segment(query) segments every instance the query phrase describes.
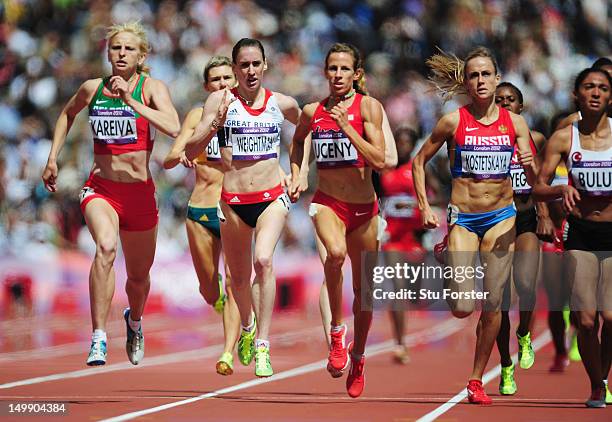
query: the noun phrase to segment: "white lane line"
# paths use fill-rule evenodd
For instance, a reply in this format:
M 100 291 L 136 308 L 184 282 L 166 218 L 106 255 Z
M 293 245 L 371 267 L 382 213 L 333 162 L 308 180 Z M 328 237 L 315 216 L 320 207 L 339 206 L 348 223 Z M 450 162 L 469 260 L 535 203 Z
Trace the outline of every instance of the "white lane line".
M 465 388 L 445 403 L 437 408 L 418 419 L 417 422 L 429 422 L 433 421 L 440 416 L 448 411 L 457 404 L 467 398 L 467 390 Z M 550 332 L 548 331 L 541 335 L 532 342 L 534 352 L 540 349 L 550 342 L 551 338 Z M 499 364 L 484 374 L 482 379 L 483 385 L 485 385 L 498 376 L 502 366 Z M 512 361 L 517 364 L 518 355 L 516 352 L 512 357 Z
M 131 369 L 135 366 L 128 362 L 107 365 L 68 372 L 32 378 L 1 384 L 0 385 L 0 390 L 36 384 L 45 382 L 76 378 L 96 375 L 123 370 Z M 223 348 L 223 344 L 217 344 L 198 349 L 166 354 L 147 358 L 137 367 L 146 367 L 212 357 L 222 352 Z M 299 342 L 305 336 L 318 334 L 321 328 L 319 325 L 304 329 L 270 336 L 272 342 Z
M 169 403 L 151 408 L 133 412 L 102 420 L 101 422 L 117 422 L 129 420 L 146 415 L 185 405 L 206 399 L 211 398 L 271 382 L 278 381 L 298 376 L 320 370 L 328 363 L 326 359 L 281 372 L 269 378 L 260 378 L 224 388 L 198 396 L 183 400 Z M 450 319 L 439 324 L 407 336 L 406 339 L 406 346 L 412 346 L 418 344 L 430 343 L 447 337 L 458 331 L 466 325 L 462 320 Z M 366 347 L 367 349 L 367 356 L 370 357 L 393 350 L 395 343 L 392 339 Z

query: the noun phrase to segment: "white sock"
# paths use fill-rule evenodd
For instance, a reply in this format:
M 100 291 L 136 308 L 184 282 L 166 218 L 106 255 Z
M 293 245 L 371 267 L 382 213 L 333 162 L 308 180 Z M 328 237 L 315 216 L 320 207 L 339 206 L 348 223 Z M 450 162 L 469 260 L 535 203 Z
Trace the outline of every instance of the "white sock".
M 342 330 L 345 326 L 346 325 L 342 324 L 337 326 L 332 325 L 331 327 L 331 331 L 332 333 L 336 333 L 342 331 Z
M 247 327 L 246 327 L 241 324 L 242 330 L 246 332 L 250 332 L 253 331 L 255 323 L 255 319 L 253 318 L 249 326 Z
M 92 338 L 92 342 L 107 341 L 107 335 L 105 331 L 104 330 L 96 329 L 93 331 Z
M 270 342 L 266 340 L 258 339 L 256 339 L 255 344 L 255 348 L 264 347 L 269 350 L 270 346 Z
M 132 320 L 131 315 L 128 318 L 128 324 L 130 327 L 134 332 L 138 332 L 141 326 L 141 322 L 142 318 L 140 320 L 136 321 Z

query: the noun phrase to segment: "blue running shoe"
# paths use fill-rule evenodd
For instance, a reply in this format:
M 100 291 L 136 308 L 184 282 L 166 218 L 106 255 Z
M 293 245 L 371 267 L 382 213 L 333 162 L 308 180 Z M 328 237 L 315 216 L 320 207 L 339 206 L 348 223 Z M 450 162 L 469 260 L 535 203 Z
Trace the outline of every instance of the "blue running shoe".
M 86 364 L 89 366 L 98 366 L 105 365 L 106 361 L 107 350 L 107 346 L 106 341 L 101 340 L 101 341 L 92 342 L 89 354 L 87 360 Z

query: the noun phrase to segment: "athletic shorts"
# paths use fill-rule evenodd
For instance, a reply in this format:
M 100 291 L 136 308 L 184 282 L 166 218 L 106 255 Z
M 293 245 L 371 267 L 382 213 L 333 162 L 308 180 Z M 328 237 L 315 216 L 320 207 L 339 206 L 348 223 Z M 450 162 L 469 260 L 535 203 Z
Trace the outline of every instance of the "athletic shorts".
M 612 222 L 598 222 L 577 218 L 570 214 L 567 219 L 568 227 L 567 239 L 564 244 L 566 250 L 601 251 L 612 251 Z M 610 257 L 610 254 L 605 255 Z
M 407 236 L 406 238 L 402 239 L 388 241 L 382 245 L 382 250 L 386 252 L 399 252 L 404 254 L 409 262 L 421 262 L 425 259 L 426 251 L 420 243 L 412 236 Z
M 367 222 L 373 217 L 378 215 L 379 208 L 377 200 L 370 203 L 350 203 L 339 200 L 318 190 L 315 193 L 310 206 L 309 214 L 312 218 L 316 213 L 316 204 L 324 205 L 332 209 L 334 212 L 344 224 L 346 228 L 346 234 L 350 233 Z
M 206 229 L 211 232 L 214 236 L 220 239 L 220 228 L 218 216 L 216 207 L 207 208 L 203 208 L 188 206 L 187 211 L 187 218 L 202 225 Z
M 275 187 L 270 189 L 261 191 L 244 193 L 233 193 L 222 190 L 221 196 L 221 200 L 227 204 L 241 219 L 246 224 L 255 229 L 258 218 L 267 208 L 271 204 L 276 200 L 280 201 L 289 212 L 290 206 L 290 201 L 280 184 Z M 221 212 L 218 219 L 225 222 L 225 218 Z
M 535 234 L 537 231 L 537 214 L 535 208 L 531 208 L 523 211 L 517 211 L 515 223 L 516 229 L 516 234 L 517 238 L 521 234 L 530 232 Z
M 449 204 L 448 207 L 447 222 L 450 226 L 454 225 L 458 225 L 465 228 L 470 231 L 477 234 L 481 238 L 483 238 L 487 231 L 500 222 L 512 217 L 516 216 L 516 209 L 514 204 L 492 211 L 479 213 L 461 213 L 456 206 Z
M 155 192 L 155 184 L 151 178 L 144 182 L 136 182 L 130 183 L 118 182 L 96 176 L 91 174 L 80 193 L 80 207 L 84 216 L 87 204 L 93 199 L 98 198 L 105 200 L 116 212 L 119 218 L 119 229 L 127 231 L 145 231 L 154 228 L 158 222 L 158 210 Z

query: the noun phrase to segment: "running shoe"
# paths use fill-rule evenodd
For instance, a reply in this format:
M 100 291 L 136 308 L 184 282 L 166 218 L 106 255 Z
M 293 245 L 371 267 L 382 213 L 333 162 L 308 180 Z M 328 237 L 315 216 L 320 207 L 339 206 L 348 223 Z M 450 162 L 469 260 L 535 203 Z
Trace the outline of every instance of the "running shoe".
M 566 367 L 568 367 L 570 362 L 568 357 L 567 354 L 556 354 L 552 365 L 549 369 L 550 372 L 564 372 Z
M 330 331 L 331 341 L 331 345 L 328 358 L 328 366 L 330 366 L 337 371 L 344 371 L 347 367 L 349 362 L 348 355 L 349 354 L 348 350 L 345 346 L 345 340 L 347 329 L 346 325 L 344 323 L 338 332 Z
M 328 363 L 326 368 L 332 377 L 333 378 L 337 378 L 342 377 L 344 372 L 341 370 L 337 370 L 333 368 L 329 362 Z
M 243 365 L 248 366 L 252 361 L 254 357 L 255 351 L 255 347 L 254 342 L 257 329 L 257 325 L 256 320 L 253 314 L 253 327 L 251 331 L 246 331 L 243 329 L 241 329 L 241 333 L 238 342 L 238 356 L 240 361 Z
M 568 332 L 571 326 L 570 317 L 570 313 L 569 306 L 567 305 L 565 305 L 563 310 L 562 313 L 563 318 L 565 327 L 565 331 Z
M 217 300 L 213 305 L 214 310 L 220 315 L 224 312 L 223 311 L 227 298 L 223 288 L 223 280 L 221 274 L 218 274 L 219 293 L 219 297 Z
M 258 377 L 269 377 L 273 375 L 273 371 L 270 360 L 270 355 L 269 348 L 263 346 L 259 346 L 255 353 L 255 375 Z
M 404 345 L 397 345 L 393 352 L 393 358 L 394 362 L 400 364 L 405 365 L 409 363 L 410 362 L 410 358 L 409 356 L 407 347 Z
M 89 366 L 96 366 L 105 365 L 106 361 L 107 350 L 107 346 L 106 341 L 101 340 L 101 341 L 92 342 L 89 354 L 86 363 Z
M 516 393 L 517 389 L 516 383 L 514 379 L 514 371 L 515 367 L 514 362 L 511 366 L 507 367 L 501 367 L 501 374 L 500 379 L 499 390 L 500 394 L 505 395 L 513 395 Z
M 482 381 L 478 380 L 469 380 L 467 387 L 468 402 L 473 404 L 488 405 L 492 404 L 492 400 L 486 393 L 483 388 Z
M 606 380 L 604 380 L 606 395 L 605 400 L 606 404 L 612 404 L 612 394 L 609 389 L 608 386 L 608 381 Z
M 576 362 L 581 361 L 581 358 L 578 346 L 577 338 L 577 334 L 575 331 L 571 339 L 569 354 L 569 359 L 572 361 Z
M 346 384 L 347 392 L 350 397 L 355 398 L 359 397 L 362 393 L 364 389 L 365 385 L 365 379 L 364 370 L 365 360 L 365 356 L 362 356 L 359 360 L 355 359 L 351 355 L 350 360 L 350 368 L 347 377 Z M 353 342 L 351 342 L 348 347 L 349 353 L 352 351 Z
M 216 366 L 216 372 L 221 375 L 233 375 L 233 358 L 232 354 L 228 352 L 224 352 L 217 361 Z
M 127 337 L 126 346 L 126 350 L 128 358 L 133 365 L 138 365 L 143 358 L 145 349 L 144 336 L 142 330 L 142 325 L 139 329 L 138 332 L 134 332 L 129 325 L 128 320 L 130 313 L 130 309 L 126 308 L 124 311 L 124 317 L 126 324 L 126 331 Z
M 601 387 L 592 391 L 590 398 L 586 401 L 585 405 L 590 408 L 606 408 L 606 387 Z
M 519 362 L 519 366 L 523 369 L 528 369 L 532 367 L 534 363 L 535 359 L 535 354 L 532 345 L 530 334 L 530 331 L 526 335 L 521 337 L 517 332 L 517 336 L 519 348 L 518 352 Z

